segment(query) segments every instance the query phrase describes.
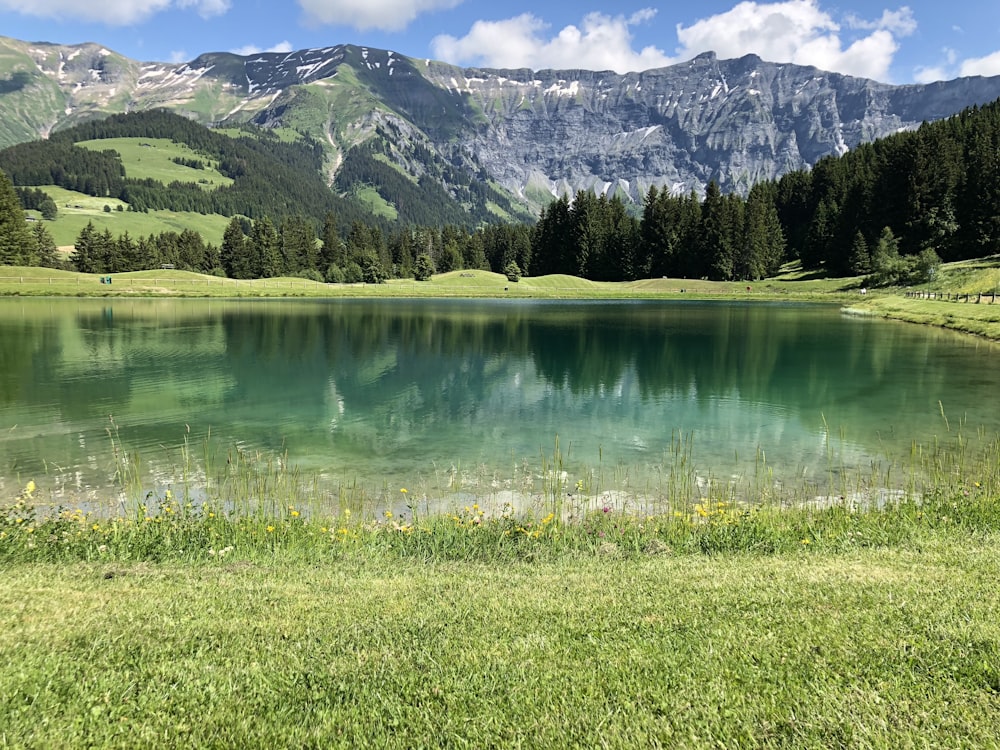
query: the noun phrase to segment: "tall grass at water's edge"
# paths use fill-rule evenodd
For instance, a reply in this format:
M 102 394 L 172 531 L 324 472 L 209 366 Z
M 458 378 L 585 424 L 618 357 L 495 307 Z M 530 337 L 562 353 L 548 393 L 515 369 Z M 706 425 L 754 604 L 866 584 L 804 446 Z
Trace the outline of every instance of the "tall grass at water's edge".
M 676 435 L 662 462 L 639 483 L 623 468 L 598 466 L 569 475 L 557 437 L 552 455 L 542 455 L 538 470 L 521 463 L 507 475 L 451 468 L 408 487 L 367 487 L 354 480 L 333 484 L 290 468 L 286 456 L 265 455 L 233 447 L 221 455 L 208 439 L 199 460 L 185 439 L 169 490 L 145 491 L 139 456 L 123 447 L 113 422 L 109 434 L 119 495 L 105 507 L 58 508 L 45 501 L 45 487 L 29 479 L 17 496 L 0 503 L 0 562 L 103 560 L 111 562 L 274 558 L 303 559 L 390 557 L 489 561 L 550 558 L 566 554 L 622 556 L 727 552 L 770 554 L 799 550 L 841 550 L 917 543 L 928 531 L 953 529 L 975 534 L 1000 531 L 1000 436 L 952 434 L 945 418 L 951 440 L 927 446 L 914 444 L 905 462 L 873 464 L 867 473 L 839 471 L 832 463 L 822 485 L 787 486 L 775 481 L 761 452 L 751 475 L 720 481 L 697 476 L 691 466 L 691 437 Z

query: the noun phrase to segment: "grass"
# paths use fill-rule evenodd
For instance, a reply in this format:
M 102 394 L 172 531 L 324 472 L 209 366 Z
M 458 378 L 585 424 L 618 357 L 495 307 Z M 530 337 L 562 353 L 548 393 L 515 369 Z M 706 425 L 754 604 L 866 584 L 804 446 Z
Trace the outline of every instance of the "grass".
M 119 153 L 127 177 L 153 179 L 165 185 L 175 181 L 201 184 L 204 189 L 209 190 L 231 185 L 234 181 L 220 173 L 211 159 L 183 144 L 164 138 L 142 138 L 122 137 L 76 142 L 77 146 L 97 151 L 113 150 Z M 200 170 L 174 163 L 173 158 L 200 160 L 207 168 Z
M 378 192 L 374 186 L 365 186 L 356 189 L 354 195 L 360 201 L 375 215 L 389 220 L 394 222 L 398 217 L 398 213 L 395 207 L 384 199 Z
M 127 231 L 133 239 L 169 231 L 180 233 L 187 229 L 191 229 L 201 234 L 205 241 L 219 245 L 229 219 L 220 215 L 205 215 L 187 212 L 161 211 L 139 212 L 128 212 L 127 205 L 115 198 L 95 197 L 53 186 L 42 186 L 42 190 L 52 197 L 58 208 L 56 220 L 43 222 L 57 245 L 61 247 L 72 246 L 84 227 L 91 222 L 100 233 L 107 229 L 116 237 Z M 35 210 L 28 214 L 40 221 L 40 214 Z M 110 212 L 103 211 L 105 204 L 111 208 Z M 117 210 L 120 204 L 122 211 Z
M 864 313 L 909 322 L 940 327 L 993 340 L 1000 340 L 1000 305 L 992 295 L 983 304 L 975 301 L 980 293 L 995 295 L 1000 289 L 1000 255 L 984 258 L 943 264 L 932 282 L 904 290 L 894 290 L 893 294 L 874 296 L 861 303 L 851 303 L 851 309 Z M 927 299 L 905 295 L 905 291 L 957 295 L 971 295 L 972 302 L 959 302 L 942 298 Z
M 276 515 L 208 510 L 168 497 L 117 523 L 71 512 L 46 523 L 5 513 L 0 601 L 0 744 L 11 746 L 170 746 L 451 747 L 995 747 L 1000 695 L 1000 582 L 998 486 L 965 480 L 921 502 L 856 513 L 846 509 L 794 510 L 737 521 L 768 529 L 778 546 L 767 548 L 721 530 L 731 525 L 730 510 L 717 507 L 657 520 L 597 509 L 581 521 L 484 515 L 473 507 L 450 516 L 360 521 L 346 509 L 326 520 L 284 507 Z M 684 544 L 676 534 L 728 540 L 719 545 Z
M 115 274 L 112 286 L 99 284 L 102 275 L 58 272 L 43 268 L 0 267 L 0 295 L 37 296 L 196 296 L 207 297 L 274 296 L 349 297 L 467 297 L 557 299 L 582 299 L 731 298 L 756 300 L 791 299 L 833 302 L 853 299 L 855 294 L 843 288 L 844 280 L 828 281 L 773 280 L 765 284 L 753 285 L 748 294 L 746 283 L 675 279 L 657 279 L 628 282 L 594 282 L 570 276 L 556 275 L 523 278 L 518 282 L 510 282 L 504 275 L 483 271 L 456 271 L 435 275 L 430 281 L 418 282 L 412 279 L 394 279 L 382 285 L 350 284 L 322 284 L 296 279 L 263 279 L 239 282 L 190 272 L 145 271 Z M 127 212 L 111 214 L 118 217 L 133 216 Z
M 958 302 L 935 299 L 910 298 L 899 296 L 885 296 L 865 303 L 861 309 L 868 313 L 902 321 L 940 327 L 995 340 L 1000 340 L 1000 302 L 991 304 L 982 304 Z
M 1000 630 L 995 617 L 1000 567 L 987 544 L 944 541 L 922 550 L 858 551 L 833 558 L 806 553 L 762 559 L 650 557 L 639 561 L 593 558 L 505 566 L 331 562 L 311 566 L 278 561 L 119 566 L 95 563 L 9 567 L 0 600 L 0 650 L 8 667 L 0 673 L 5 744 L 13 746 L 498 747 L 995 747 Z

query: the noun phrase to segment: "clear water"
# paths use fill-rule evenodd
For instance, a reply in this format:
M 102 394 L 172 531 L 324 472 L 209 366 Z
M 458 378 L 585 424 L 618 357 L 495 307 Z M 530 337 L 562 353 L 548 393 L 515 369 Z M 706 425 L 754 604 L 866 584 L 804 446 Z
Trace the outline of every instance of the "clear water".
M 0 481 L 7 498 L 28 478 L 60 492 L 102 491 L 114 478 L 113 434 L 161 484 L 178 480 L 179 448 L 186 439 L 196 457 L 207 436 L 216 444 L 284 454 L 298 467 L 323 477 L 392 487 L 414 486 L 427 475 L 452 469 L 507 475 L 516 464 L 540 467 L 559 445 L 569 477 L 597 467 L 636 480 L 673 460 L 664 458 L 679 441 L 689 441 L 691 466 L 702 476 L 725 477 L 754 470 L 764 460 L 776 479 L 792 481 L 860 467 L 947 436 L 960 428 L 1000 432 L 1000 347 L 934 329 L 842 315 L 835 306 L 708 302 L 413 301 L 402 300 L 270 301 L 0 299 Z

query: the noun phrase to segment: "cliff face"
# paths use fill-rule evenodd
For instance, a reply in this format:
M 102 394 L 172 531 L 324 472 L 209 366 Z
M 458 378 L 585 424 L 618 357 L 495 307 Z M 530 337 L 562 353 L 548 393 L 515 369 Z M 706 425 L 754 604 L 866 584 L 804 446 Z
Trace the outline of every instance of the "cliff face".
M 712 178 L 725 190 L 746 191 L 752 183 L 811 165 L 824 156 L 841 153 L 859 144 L 956 113 L 967 106 L 989 102 L 1000 96 L 1000 77 L 963 79 L 923 86 L 893 86 L 799 66 L 767 63 L 754 56 L 722 61 L 707 53 L 683 65 L 625 75 L 579 71 L 544 71 L 446 70 L 431 65 L 427 76 L 441 86 L 458 89 L 482 112 L 488 124 L 475 130 L 468 144 L 489 171 L 508 188 L 520 192 L 533 186 L 558 193 L 583 187 L 624 192 L 638 201 L 651 184 L 677 191 L 699 190 Z
M 859 144 L 1000 98 L 1000 77 L 960 79 L 926 85 L 894 86 L 793 65 L 768 63 L 754 56 L 722 61 L 709 52 L 683 64 L 637 73 L 464 69 L 432 61 L 416 60 L 387 51 L 348 45 L 246 57 L 223 53 L 207 53 L 186 64 L 140 63 L 93 44 L 65 47 L 0 38 L 0 72 L 0 129 L 0 147 L 41 136 L 82 119 L 123 111 L 167 107 L 209 125 L 251 120 L 272 127 L 289 127 L 314 136 L 329 149 L 331 175 L 345 150 L 381 132 L 406 141 L 397 153 L 420 153 L 503 186 L 533 210 L 556 195 L 588 189 L 641 201 L 651 184 L 678 192 L 701 191 L 712 178 L 724 189 L 745 193 L 754 182 L 812 165 L 823 156 L 841 153 Z M 413 160 L 396 164 L 403 171 L 414 172 Z

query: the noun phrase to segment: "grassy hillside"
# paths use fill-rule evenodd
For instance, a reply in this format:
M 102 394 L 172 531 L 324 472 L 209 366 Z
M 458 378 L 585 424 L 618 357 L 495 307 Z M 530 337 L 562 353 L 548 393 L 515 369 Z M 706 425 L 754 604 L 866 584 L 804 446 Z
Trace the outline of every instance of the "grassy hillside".
M 76 142 L 77 146 L 97 151 L 114 150 L 120 155 L 127 177 L 152 179 L 165 184 L 175 181 L 196 183 L 208 190 L 233 184 L 233 180 L 220 173 L 217 169 L 218 164 L 209 157 L 194 150 L 185 144 L 165 138 L 108 138 L 104 139 Z M 173 159 L 196 160 L 206 164 L 203 170 L 176 163 Z
M 44 223 L 58 247 L 73 245 L 83 227 L 90 221 L 102 233 L 106 227 L 115 237 L 127 231 L 133 238 L 171 231 L 179 233 L 185 229 L 191 229 L 201 234 L 206 242 L 219 245 L 229 220 L 223 216 L 171 211 L 129 212 L 126 205 L 117 199 L 95 197 L 53 186 L 38 186 L 55 200 L 58 210 L 57 218 L 53 221 Z M 36 219 L 40 218 L 38 212 L 27 212 Z M 111 207 L 110 213 L 104 210 L 105 205 Z
M 870 295 L 851 304 L 850 311 L 927 325 L 937 326 L 1000 341 L 1000 255 L 985 258 L 942 264 L 932 282 L 903 290 L 895 290 L 888 294 Z

